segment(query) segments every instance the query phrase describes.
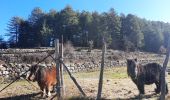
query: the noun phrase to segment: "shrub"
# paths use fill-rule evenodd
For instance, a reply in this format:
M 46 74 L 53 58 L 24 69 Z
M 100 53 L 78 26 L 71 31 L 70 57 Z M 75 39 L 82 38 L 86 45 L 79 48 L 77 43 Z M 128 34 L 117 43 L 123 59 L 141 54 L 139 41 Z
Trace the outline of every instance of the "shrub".
M 71 42 L 69 41 L 67 41 L 64 45 L 64 49 L 63 47 L 64 51 L 64 56 L 72 56 L 73 53 L 75 49 L 74 48 Z

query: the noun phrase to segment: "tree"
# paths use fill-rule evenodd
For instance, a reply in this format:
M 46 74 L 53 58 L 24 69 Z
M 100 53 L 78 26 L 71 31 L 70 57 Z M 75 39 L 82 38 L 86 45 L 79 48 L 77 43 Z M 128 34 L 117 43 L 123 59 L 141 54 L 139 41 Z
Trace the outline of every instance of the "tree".
M 42 26 L 42 29 L 40 30 L 41 36 L 41 40 L 42 46 L 47 46 L 45 47 L 50 46 L 51 38 L 52 38 L 51 35 L 52 29 L 49 28 L 46 23 L 46 20 L 44 20 L 44 22 Z
M 162 45 L 163 41 L 162 42 L 163 38 L 162 34 L 152 29 L 150 30 L 146 31 L 148 32 L 145 32 L 144 36 L 145 48 L 146 51 L 154 52 L 158 52 L 161 45 Z
M 143 47 L 144 43 L 143 38 L 144 40 L 144 36 L 140 28 L 139 21 L 138 23 L 138 18 L 136 16 L 129 14 L 126 16 L 126 18 L 124 22 L 124 26 L 122 27 L 124 27 L 122 31 L 125 32 L 123 33 L 125 37 L 126 36 L 128 41 L 132 41 L 130 42 L 133 43 L 134 47 L 137 49 L 139 49 Z
M 3 41 L 3 39 L 1 35 L 0 36 L 0 43 L 4 42 Z
M 145 19 L 142 19 L 134 15 L 130 14 L 126 16 L 123 14 L 117 14 L 115 10 L 112 8 L 107 12 L 100 13 L 96 12 L 90 12 L 86 11 L 78 12 L 73 10 L 71 6 L 66 6 L 65 8 L 58 12 L 52 8 L 48 13 L 43 12 L 41 8 L 37 7 L 32 10 L 30 16 L 25 20 L 19 17 L 12 17 L 8 25 L 8 34 L 10 37 L 10 41 L 11 47 L 15 47 L 17 43 L 17 47 L 26 47 L 49 46 L 53 42 L 55 38 L 61 38 L 62 34 L 65 42 L 70 41 L 76 46 L 88 46 L 89 40 L 93 41 L 94 48 L 99 48 L 102 46 L 101 42 L 103 37 L 104 37 L 109 47 L 113 49 L 130 50 L 137 50 L 135 49 L 143 50 L 151 52 L 155 52 L 159 51 L 160 46 L 163 45 L 166 47 L 167 38 L 170 34 L 170 23 L 166 23 L 159 21 L 149 21 Z
M 123 34 L 121 32 L 121 19 L 120 18 L 115 11 L 114 8 L 111 8 L 107 14 L 107 20 L 106 18 L 108 26 L 109 34 L 111 34 L 112 42 L 111 47 L 115 49 L 121 49 L 122 48 Z
M 89 37 L 89 32 L 90 28 L 89 30 L 92 20 L 92 16 L 90 12 L 82 11 L 82 12 L 79 16 L 79 24 L 81 28 L 80 35 L 79 33 L 81 40 L 81 45 L 83 46 L 87 46 L 88 45 Z
M 108 21 L 108 17 L 107 13 L 103 13 L 100 18 L 100 24 L 99 29 L 99 33 L 100 39 L 99 37 L 100 41 L 102 41 L 103 37 L 109 47 L 109 44 L 110 46 L 112 42 L 112 38 L 109 28 Z
M 0 48 L 4 48 L 2 47 L 3 41 L 3 39 L 1 35 L 0 36 Z
M 11 45 L 12 43 L 14 47 L 15 46 L 16 46 L 18 42 L 19 30 L 20 24 L 22 20 L 23 22 L 23 19 L 17 16 L 13 16 L 15 17 L 12 17 L 8 25 L 8 27 L 7 31 L 8 31 L 7 35 L 10 36 L 10 41 L 9 39 Z
M 20 33 L 18 39 L 18 46 L 22 48 L 27 48 L 34 47 L 33 43 L 34 45 L 34 35 L 32 31 L 32 28 L 29 22 L 27 21 L 22 21 L 20 25 L 19 32 Z
M 163 43 L 164 47 L 166 47 L 167 49 L 168 44 L 168 40 L 170 36 L 170 32 L 166 31 L 164 31 L 163 34 L 164 39 Z
M 79 30 L 78 31 L 78 26 L 79 22 L 77 13 L 69 6 L 66 6 L 59 14 L 59 23 L 60 29 L 59 27 L 60 32 L 59 36 L 60 38 L 63 33 L 63 39 L 64 41 L 68 41 L 72 40 L 73 35 L 76 35 L 77 34 Z
M 154 52 L 158 52 L 161 46 L 162 44 L 163 46 L 163 39 L 164 41 L 163 32 L 163 28 L 162 30 L 160 22 L 154 22 L 156 21 L 152 22 L 154 21 L 148 21 L 144 20 L 143 22 L 143 26 L 142 29 L 141 29 L 144 34 L 144 45 L 145 43 L 144 48 L 145 51 Z
M 0 35 L 0 49 L 6 49 L 7 47 L 7 45 L 3 38 L 4 37 Z
M 94 41 L 94 46 L 96 47 L 100 47 L 103 45 L 101 43 L 102 39 L 101 41 L 100 28 L 100 17 L 101 17 L 98 12 L 93 12 L 92 15 L 92 20 L 89 30 L 89 39 Z
M 28 21 L 29 21 L 31 28 L 31 32 L 30 33 L 32 34 L 32 38 L 34 42 L 34 46 L 36 46 L 40 47 L 42 45 L 41 38 L 42 40 L 42 36 L 40 30 L 41 30 L 43 25 L 44 19 L 45 14 L 44 13 L 41 9 L 42 8 L 37 7 L 33 9 L 30 16 L 29 17 Z
M 28 21 L 33 25 L 35 24 L 39 24 L 37 23 L 40 19 L 41 18 L 44 16 L 44 13 L 41 8 L 37 7 L 35 7 L 32 11 L 30 16 L 29 17 Z
M 50 12 L 46 14 L 46 25 L 52 30 L 50 34 L 49 35 L 49 36 L 51 40 L 49 41 L 53 44 L 49 44 L 52 45 L 54 46 L 54 41 L 56 37 L 57 39 L 57 35 L 59 32 L 59 22 L 58 17 L 59 19 L 59 14 L 56 10 L 52 9 L 49 11 Z

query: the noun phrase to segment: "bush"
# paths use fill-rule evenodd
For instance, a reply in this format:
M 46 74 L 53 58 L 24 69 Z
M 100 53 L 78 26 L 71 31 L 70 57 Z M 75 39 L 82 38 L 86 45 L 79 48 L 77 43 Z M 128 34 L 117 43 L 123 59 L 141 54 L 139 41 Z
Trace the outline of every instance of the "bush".
M 69 41 L 67 41 L 65 45 L 64 43 L 64 49 L 63 47 L 64 51 L 64 56 L 72 56 L 73 53 L 75 49 L 74 48 L 71 42 Z

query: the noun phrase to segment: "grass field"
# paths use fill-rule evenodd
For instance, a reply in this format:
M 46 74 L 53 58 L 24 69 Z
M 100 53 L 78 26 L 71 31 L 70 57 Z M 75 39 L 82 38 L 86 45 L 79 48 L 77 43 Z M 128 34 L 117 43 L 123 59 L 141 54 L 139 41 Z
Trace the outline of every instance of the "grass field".
M 114 67 L 116 68 L 107 69 L 104 71 L 103 88 L 102 93 L 102 97 L 106 99 L 123 100 L 129 100 L 134 99 L 134 100 L 138 98 L 138 91 L 135 85 L 127 75 L 126 71 L 126 67 Z M 40 96 L 40 90 L 36 88 L 30 84 L 26 81 L 22 80 L 23 81 L 18 81 L 16 82 L 0 93 L 0 99 L 9 100 L 34 100 L 41 99 Z M 93 72 L 82 72 L 74 73 L 73 75 L 76 79 L 78 83 L 79 83 L 86 94 L 88 98 L 84 98 L 84 100 L 89 99 L 95 99 L 95 98 L 97 94 L 98 83 L 99 75 L 99 71 L 95 71 Z M 79 100 L 77 99 L 83 100 L 83 99 L 80 93 L 77 88 L 69 77 L 67 73 L 64 73 L 65 91 L 65 99 L 76 100 L 74 99 Z M 155 85 L 147 85 L 149 86 L 145 86 L 146 95 L 143 96 L 143 99 L 154 100 L 158 98 L 159 96 L 160 95 L 155 95 L 154 92 Z M 0 84 L 0 90 L 7 85 L 8 84 Z M 170 87 L 170 76 L 168 76 L 168 83 Z M 38 87 L 36 82 L 31 82 L 37 87 Z
M 122 78 L 127 78 L 128 77 L 126 71 L 126 67 L 114 67 L 116 68 L 105 69 L 104 74 L 103 74 L 105 78 L 110 78 L 115 79 L 119 78 L 117 79 Z M 92 72 L 83 72 L 73 73 L 73 75 L 79 78 L 97 78 L 98 80 L 100 71 L 94 71 Z M 65 74 L 65 78 L 68 78 L 68 74 L 66 72 Z

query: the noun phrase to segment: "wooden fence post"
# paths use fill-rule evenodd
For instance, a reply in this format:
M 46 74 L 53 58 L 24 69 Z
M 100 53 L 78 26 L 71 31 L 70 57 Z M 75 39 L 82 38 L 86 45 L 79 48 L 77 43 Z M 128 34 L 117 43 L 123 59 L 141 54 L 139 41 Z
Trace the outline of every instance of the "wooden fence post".
M 168 45 L 167 49 L 166 56 L 165 60 L 163 64 L 163 68 L 161 78 L 162 79 L 161 82 L 162 86 L 161 84 L 161 91 L 160 100 L 165 100 L 166 87 L 165 74 L 167 66 L 169 60 L 170 46 L 170 37 L 168 40 Z
M 63 97 L 65 94 L 65 88 L 63 74 L 63 64 L 60 63 L 60 69 L 61 83 L 61 87 L 62 85 L 61 91 Z M 60 51 L 61 49 L 60 53 L 61 59 L 60 59 L 63 63 L 63 34 L 61 38 L 61 43 L 60 48 L 61 46 Z
M 57 91 L 56 91 L 58 99 L 59 100 L 63 99 L 61 97 L 61 95 L 60 86 L 61 88 L 60 83 L 60 69 L 59 58 L 58 60 L 59 56 L 59 41 L 57 38 L 55 41 L 55 58 L 56 62 L 55 60 L 56 64 L 56 72 L 57 76 L 56 74 L 57 78 L 56 76 L 57 80 L 57 88 L 56 86 L 57 90 L 56 88 Z
M 104 39 L 103 40 L 102 56 L 102 59 L 100 72 L 100 76 L 99 80 L 98 89 L 97 100 L 100 100 L 101 99 L 101 95 L 103 82 L 103 78 L 104 64 L 104 60 L 106 48 L 106 44 Z

